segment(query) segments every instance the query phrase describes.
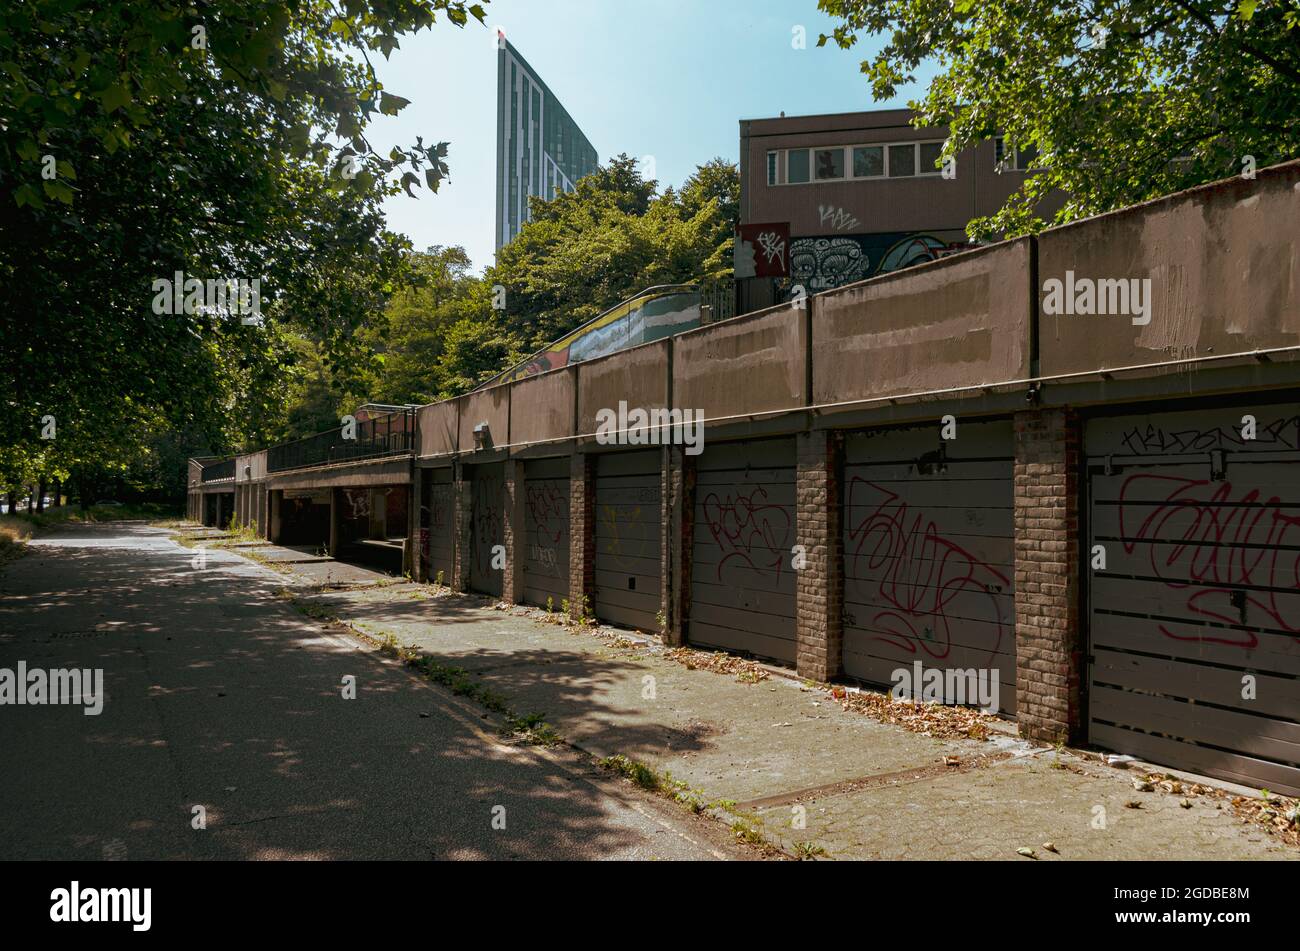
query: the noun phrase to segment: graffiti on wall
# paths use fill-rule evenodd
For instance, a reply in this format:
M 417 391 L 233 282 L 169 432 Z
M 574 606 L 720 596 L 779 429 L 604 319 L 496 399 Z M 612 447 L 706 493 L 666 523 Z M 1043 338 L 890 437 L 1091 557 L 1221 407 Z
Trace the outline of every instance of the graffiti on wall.
M 838 232 L 852 231 L 858 228 L 860 224 L 859 220 L 844 209 L 833 205 L 818 205 L 820 225 L 824 228 L 828 227 Z
M 967 644 L 977 631 L 987 632 L 986 643 L 977 647 L 988 650 L 989 660 L 1013 646 L 1012 619 L 1006 609 L 1004 593 L 1011 591 L 1011 579 L 1000 569 L 988 564 L 940 529 L 934 520 L 888 488 L 855 476 L 849 482 L 846 511 L 863 513 L 849 529 L 846 551 L 845 601 L 876 605 L 865 627 L 874 632 L 873 638 L 910 654 L 923 653 L 933 660 L 944 660 L 952 653 L 954 631 L 968 627 Z M 975 619 L 987 623 L 978 627 L 969 623 Z M 854 623 L 846 616 L 846 626 Z
M 641 487 L 636 492 L 637 498 L 635 503 L 618 505 L 602 504 L 598 506 L 599 530 L 598 534 L 599 554 L 611 557 L 618 568 L 631 571 L 635 566 L 629 559 L 651 557 L 658 558 L 658 545 L 646 539 L 647 530 L 653 526 L 657 530 L 659 523 L 659 490 L 648 487 Z
M 557 577 L 568 570 L 568 564 L 560 564 L 559 553 L 560 542 L 566 536 L 570 516 L 568 500 L 558 480 L 531 480 L 526 483 L 526 495 L 525 504 L 529 528 L 535 541 L 530 545 L 529 559 L 536 568 Z
M 789 507 L 768 502 L 768 493 L 764 487 L 758 486 L 747 491 L 739 489 L 734 492 L 709 492 L 703 499 L 702 512 L 708 529 L 720 553 L 716 569 L 717 581 L 725 583 L 724 574 L 733 574 L 738 567 L 770 577 L 773 585 L 779 584 L 791 552 L 793 521 Z
M 592 359 L 669 336 L 700 326 L 700 292 L 694 289 L 661 289 L 648 290 L 609 309 L 525 361 L 479 387 L 503 383 Z
M 962 241 L 947 241 L 930 234 L 885 233 L 792 238 L 790 244 L 790 278 L 781 282 L 780 289 L 786 299 L 795 285 L 802 286 L 809 293 L 815 293 L 941 258 L 970 248 Z M 834 209 L 830 209 L 832 226 L 837 219 Z
M 1141 544 L 1146 551 L 1146 571 L 1175 594 L 1189 622 L 1201 622 L 1180 630 L 1168 619 L 1154 620 L 1163 636 L 1179 641 L 1197 641 L 1253 650 L 1259 646 L 1258 628 L 1287 632 L 1300 645 L 1300 514 L 1274 494 L 1224 480 L 1194 479 L 1151 473 L 1135 473 L 1124 479 L 1120 493 L 1119 520 L 1126 553 L 1133 555 Z M 1204 627 L 1205 622 L 1228 627 Z
M 1245 440 L 1236 426 L 1186 427 L 1168 429 L 1154 424 L 1126 429 L 1121 438 L 1124 454 L 1145 456 L 1210 451 L 1216 449 L 1271 451 L 1300 449 L 1300 415 L 1293 415 L 1258 424 L 1254 440 Z
M 491 565 L 492 547 L 503 544 L 503 525 L 500 504 L 503 492 L 503 482 L 500 478 L 475 477 L 473 484 L 472 513 L 472 533 L 473 569 L 479 577 L 491 577 L 493 572 Z

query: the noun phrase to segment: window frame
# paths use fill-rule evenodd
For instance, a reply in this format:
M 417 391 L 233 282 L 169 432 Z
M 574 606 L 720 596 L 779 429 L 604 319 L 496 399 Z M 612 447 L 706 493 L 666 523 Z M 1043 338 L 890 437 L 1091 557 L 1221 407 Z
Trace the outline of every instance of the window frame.
M 916 140 L 867 142 L 823 146 L 812 145 L 766 150 L 769 187 L 777 187 L 918 178 L 942 176 L 942 168 L 921 169 L 921 145 L 938 145 L 942 150 L 945 140 Z M 836 178 L 817 178 L 816 153 L 840 151 L 843 174 Z M 856 151 L 860 149 L 880 149 L 882 170 L 878 175 L 856 175 Z M 907 175 L 890 175 L 890 149 L 911 146 L 913 159 L 913 172 Z M 807 179 L 802 181 L 790 181 L 790 154 L 801 151 L 807 154 Z M 771 166 L 775 160 L 775 177 Z

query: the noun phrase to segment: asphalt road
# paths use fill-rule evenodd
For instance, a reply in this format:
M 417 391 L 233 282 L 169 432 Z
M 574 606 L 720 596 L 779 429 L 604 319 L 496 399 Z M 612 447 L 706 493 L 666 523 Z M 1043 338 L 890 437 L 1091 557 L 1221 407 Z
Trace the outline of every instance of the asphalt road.
M 274 573 L 229 553 L 209 551 L 204 569 L 193 567 L 194 553 L 138 522 L 63 528 L 34 542 L 28 556 L 0 569 L 0 668 L 103 668 L 106 696 L 101 715 L 86 716 L 81 706 L 0 705 L 0 817 L 0 859 L 708 859 L 728 854 L 715 835 L 675 806 L 645 796 L 566 753 L 550 754 L 504 743 L 479 711 L 297 611 L 275 593 L 284 584 Z M 343 679 L 356 676 L 357 699 L 343 699 Z M 207 828 L 195 829 L 196 805 L 203 808 Z

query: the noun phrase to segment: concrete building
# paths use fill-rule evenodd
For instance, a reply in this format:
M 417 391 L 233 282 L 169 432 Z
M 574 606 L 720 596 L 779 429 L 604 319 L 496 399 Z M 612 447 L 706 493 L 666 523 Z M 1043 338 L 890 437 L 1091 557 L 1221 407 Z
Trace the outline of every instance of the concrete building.
M 744 313 L 788 299 L 793 285 L 801 285 L 809 295 L 967 249 L 966 224 L 973 218 L 994 213 L 1022 183 L 1031 155 L 1008 148 L 1003 139 L 990 140 L 960 154 L 946 172 L 936 165 L 948 130 L 943 127 L 914 128 L 911 109 L 897 109 L 841 114 L 744 120 L 740 121 L 741 234 L 766 225 L 784 226 L 777 239 L 754 251 L 785 265 L 782 276 L 747 276 L 743 266 L 737 268 L 739 312 Z M 785 243 L 783 261 L 775 256 L 781 242 Z
M 559 191 L 572 191 L 578 179 L 594 171 L 598 161 L 597 152 L 554 94 L 511 44 L 498 31 L 496 246 L 498 250 L 514 238 L 528 218 L 528 196 L 539 196 L 550 199 Z
M 196 463 L 191 512 L 235 491 L 239 522 L 269 510 L 270 538 L 344 551 L 348 536 L 381 531 L 347 506 L 360 492 L 382 491 L 406 512 L 405 560 L 415 576 L 512 602 L 560 606 L 683 643 L 764 658 L 809 678 L 889 686 L 894 671 L 981 672 L 1001 684 L 1001 710 L 1030 739 L 1084 743 L 1293 795 L 1300 789 L 1300 163 L 1294 161 L 1027 237 L 967 251 L 365 424 L 364 442 L 343 446 L 335 433 L 268 451 L 265 472 L 250 458 Z M 626 408 L 699 412 L 704 448 L 693 455 L 664 428 L 625 426 L 613 441 L 601 437 L 600 417 Z

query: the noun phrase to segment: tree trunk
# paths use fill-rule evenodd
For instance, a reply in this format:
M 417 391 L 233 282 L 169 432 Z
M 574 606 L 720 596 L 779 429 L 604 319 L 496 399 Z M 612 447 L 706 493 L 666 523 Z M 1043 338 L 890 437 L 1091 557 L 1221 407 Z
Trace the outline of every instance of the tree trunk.
M 38 482 L 37 488 L 36 505 L 36 511 L 43 514 L 45 507 L 44 503 L 46 484 L 45 479 L 41 478 Z

